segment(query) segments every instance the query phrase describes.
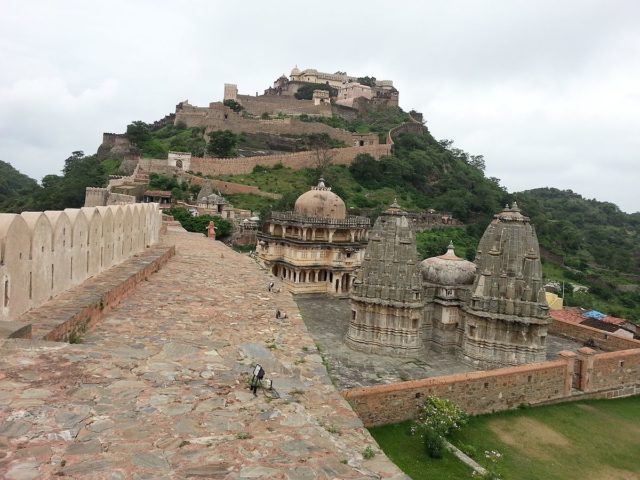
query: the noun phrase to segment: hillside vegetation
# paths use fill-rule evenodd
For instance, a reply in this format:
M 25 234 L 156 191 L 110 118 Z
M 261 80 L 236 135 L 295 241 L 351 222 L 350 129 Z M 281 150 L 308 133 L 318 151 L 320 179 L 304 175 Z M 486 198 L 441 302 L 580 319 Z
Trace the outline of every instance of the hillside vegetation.
M 566 304 L 600 309 L 606 313 L 640 321 L 640 214 L 627 215 L 611 203 L 588 200 L 573 192 L 544 188 L 509 194 L 497 179 L 485 177 L 485 163 L 482 155 L 471 155 L 453 146 L 452 140 L 435 140 L 428 131 L 421 135 L 405 134 L 396 137 L 393 154 L 377 160 L 367 154 L 359 155 L 351 166 L 330 165 L 322 169 L 308 169 L 297 171 L 278 165 L 272 168 L 256 167 L 251 174 L 218 177 L 225 180 L 256 186 L 265 191 L 282 194 L 282 198 L 276 201 L 253 195 L 231 195 L 227 198 L 237 207 L 259 211 L 263 219 L 270 210 L 291 210 L 297 197 L 317 183 L 320 176 L 345 200 L 350 212 L 369 216 L 372 220 L 396 198 L 405 209 L 416 211 L 428 209 L 451 213 L 466 225 L 462 228 L 418 233 L 417 240 L 420 256 L 427 257 L 444 252 L 449 239 L 454 239 L 458 256 L 472 259 L 479 239 L 493 215 L 501 210 L 505 204 L 517 199 L 524 214 L 530 216 L 536 228 L 544 256 L 543 267 L 546 279 L 565 282 Z M 112 159 L 100 160 L 75 151 L 66 161 L 62 175 L 46 175 L 40 186 L 5 163 L 0 163 L 0 208 L 4 211 L 59 209 L 82 206 L 85 186 L 104 186 L 108 175 L 118 168 L 119 162 Z M 208 145 L 201 127 L 187 128 L 184 124 L 166 125 L 155 130 L 143 122 L 133 122 L 126 128 L 129 139 L 140 148 L 144 156 L 164 158 L 169 150 L 189 151 L 198 156 L 215 147 L 234 152 L 280 149 L 290 151 L 335 146 L 320 136 L 302 136 L 298 138 L 271 135 L 219 134 L 221 145 Z M 304 121 L 318 121 L 354 132 L 374 132 L 384 139 L 389 129 L 408 120 L 410 116 L 398 108 L 374 107 L 349 120 L 337 116 L 326 118 L 300 117 Z M 176 183 L 169 186 L 180 199 L 195 194 L 195 187 Z M 586 285 L 590 293 L 572 293 L 572 284 Z

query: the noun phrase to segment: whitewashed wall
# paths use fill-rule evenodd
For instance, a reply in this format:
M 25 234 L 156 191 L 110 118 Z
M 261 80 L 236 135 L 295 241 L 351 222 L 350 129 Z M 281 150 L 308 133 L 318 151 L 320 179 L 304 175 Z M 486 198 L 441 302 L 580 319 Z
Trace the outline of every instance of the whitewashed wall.
M 63 211 L 27 212 L 20 214 L 0 214 L 0 320 L 13 320 L 26 311 L 42 304 L 54 296 L 113 266 L 118 264 L 158 242 L 161 223 L 161 215 L 156 204 L 150 203 L 67 209 Z

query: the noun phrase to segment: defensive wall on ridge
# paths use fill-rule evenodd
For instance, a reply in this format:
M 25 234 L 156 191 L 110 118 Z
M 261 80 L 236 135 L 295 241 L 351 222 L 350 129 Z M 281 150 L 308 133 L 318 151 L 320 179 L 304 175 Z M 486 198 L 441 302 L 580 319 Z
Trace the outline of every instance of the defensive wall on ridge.
M 280 194 L 263 191 L 258 188 L 259 187 L 230 182 L 203 178 L 194 175 L 186 174 L 186 176 L 191 184 L 200 185 L 211 184 L 214 190 L 218 191 L 222 194 L 250 194 L 267 198 L 278 199 L 282 197 Z
M 21 214 L 0 214 L 0 320 L 14 320 L 28 310 L 43 304 L 51 298 L 118 264 L 143 251 L 146 247 L 157 243 L 159 239 L 161 220 L 157 205 L 149 203 L 67 209 L 63 211 L 25 212 Z
M 205 175 L 234 175 L 251 173 L 256 165 L 267 167 L 272 167 L 278 164 L 294 169 L 311 168 L 315 166 L 316 160 L 316 152 L 309 151 L 286 154 L 237 158 L 192 157 L 190 169 L 194 172 L 199 172 Z M 330 149 L 329 154 L 333 156 L 331 163 L 335 165 L 350 165 L 358 154 L 369 154 L 377 159 L 390 153 L 391 145 L 380 144 L 378 145 L 364 145 L 366 146 Z M 139 159 L 140 169 L 147 172 L 166 173 L 171 173 L 176 170 L 168 166 L 167 160 L 157 159 Z
M 108 188 L 92 187 L 86 187 L 84 207 L 92 207 L 112 205 L 118 205 L 135 203 L 135 196 L 110 192 Z
M 633 348 L 601 353 L 587 347 L 580 348 L 577 353 L 566 351 L 560 352 L 558 360 L 497 369 L 444 376 L 392 384 L 346 390 L 342 393 L 367 427 L 396 423 L 414 418 L 426 397 L 431 395 L 452 400 L 471 414 L 481 414 L 516 408 L 521 405 L 532 405 L 553 403 L 591 398 L 613 398 L 640 394 L 640 342 L 632 341 Z
M 274 115 L 281 113 L 288 115 L 299 115 L 303 114 L 332 117 L 332 109 L 330 103 L 315 105 L 313 100 L 299 100 L 293 97 L 281 96 L 263 96 L 237 95 L 237 101 L 250 113 L 254 115 L 259 116 L 263 113 Z
M 369 144 L 378 144 L 379 140 L 377 134 L 357 134 L 317 122 L 305 122 L 295 118 L 270 119 L 266 120 L 253 118 L 246 118 L 218 102 L 214 102 L 208 107 L 196 107 L 185 103 L 179 104 L 176 110 L 175 122 L 183 122 L 189 127 L 197 126 L 206 128 L 205 133 L 220 130 L 229 130 L 235 133 L 249 133 L 254 134 L 261 133 L 277 135 L 303 135 L 324 133 L 336 140 L 341 141 L 348 145 L 353 145 L 358 141 L 363 139 Z

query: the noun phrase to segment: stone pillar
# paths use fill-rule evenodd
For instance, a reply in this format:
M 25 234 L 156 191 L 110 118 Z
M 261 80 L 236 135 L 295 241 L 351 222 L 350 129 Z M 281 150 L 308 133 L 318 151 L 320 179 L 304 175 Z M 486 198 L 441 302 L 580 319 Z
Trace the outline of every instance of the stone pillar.
M 328 240 L 330 244 L 331 242 L 332 244 L 333 236 L 336 230 L 334 229 L 329 229 L 329 235 Z
M 575 365 L 576 353 L 569 351 L 565 350 L 558 353 L 559 359 L 565 361 L 566 365 L 565 377 L 564 388 L 564 396 L 570 397 L 573 386 L 573 380 Z
M 355 240 L 355 231 L 354 229 L 350 229 L 349 231 L 352 244 Z
M 594 356 L 596 351 L 588 347 L 583 347 L 577 350 L 577 359 L 581 362 L 580 373 L 580 384 L 579 389 L 586 393 L 591 390 Z
M 282 238 L 285 238 L 286 234 L 287 227 L 284 224 L 282 227 Z
M 312 228 L 311 235 L 311 240 L 314 241 L 316 236 L 316 229 L 314 228 Z
M 269 231 L 270 235 L 273 235 L 274 233 L 274 229 L 275 225 L 272 223 L 270 223 L 269 226 Z

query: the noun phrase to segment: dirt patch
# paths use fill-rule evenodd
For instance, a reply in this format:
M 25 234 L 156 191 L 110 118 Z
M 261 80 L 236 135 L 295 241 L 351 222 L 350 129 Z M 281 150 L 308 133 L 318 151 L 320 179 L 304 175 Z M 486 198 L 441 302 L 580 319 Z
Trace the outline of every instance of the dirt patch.
M 618 469 L 611 467 L 607 467 L 600 470 L 592 477 L 601 480 L 636 480 L 640 479 L 640 474 L 636 472 L 632 472 L 627 470 Z
M 508 445 L 521 451 L 527 455 L 542 459 L 550 458 L 553 452 L 559 448 L 571 446 L 568 438 L 554 430 L 550 427 L 536 420 L 525 418 L 519 418 L 517 419 L 497 419 L 490 422 L 489 427 L 499 438 L 503 442 Z
M 577 404 L 577 407 L 594 415 L 597 415 L 604 419 L 606 419 L 608 423 L 615 425 L 619 425 L 620 429 L 628 431 L 636 435 L 640 435 L 640 426 L 624 421 L 619 418 L 612 415 L 592 405 L 584 404 Z

